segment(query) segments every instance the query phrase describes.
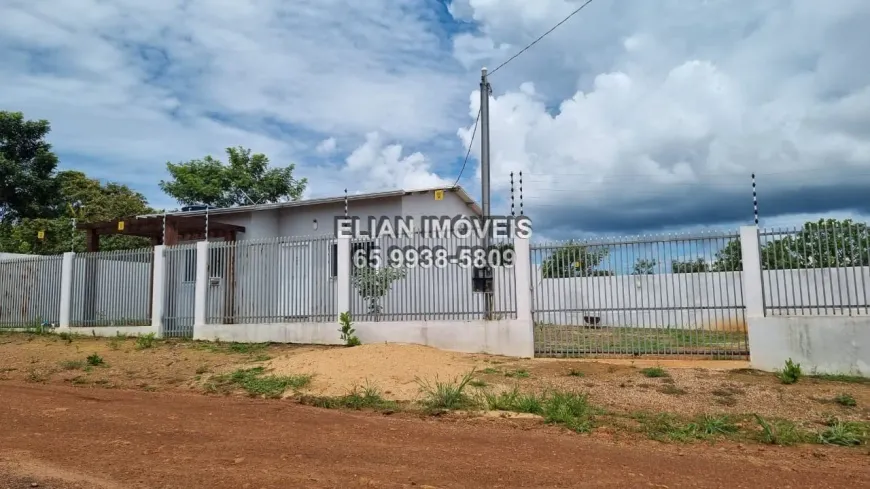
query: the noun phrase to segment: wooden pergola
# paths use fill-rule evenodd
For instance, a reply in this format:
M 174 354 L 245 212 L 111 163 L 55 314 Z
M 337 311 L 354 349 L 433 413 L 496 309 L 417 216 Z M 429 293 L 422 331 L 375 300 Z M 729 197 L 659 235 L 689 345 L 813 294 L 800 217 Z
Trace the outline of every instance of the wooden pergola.
M 159 216 L 135 217 L 98 222 L 77 224 L 76 228 L 86 232 L 86 252 L 98 252 L 100 248 L 100 236 L 121 235 L 142 237 L 150 239 L 152 245 L 175 245 L 185 241 L 200 241 L 205 239 L 207 230 L 209 239 L 220 238 L 226 241 L 236 241 L 238 232 L 244 233 L 246 227 L 217 222 L 213 218 L 206 221 L 205 215 L 186 216 Z M 84 320 L 94 320 L 96 316 L 96 302 L 97 260 L 87 260 L 84 277 L 85 283 Z M 228 271 L 225 308 L 231 311 L 233 307 L 234 289 L 235 285 L 232 274 L 234 266 L 234 250 L 230 250 L 230 255 L 224 264 Z M 154 269 L 152 263 L 150 273 L 152 278 L 149 290 L 148 304 L 152 302 Z
M 182 241 L 202 240 L 206 238 L 204 231 L 208 228 L 208 238 L 222 238 L 227 241 L 236 241 L 237 233 L 244 232 L 245 228 L 241 226 L 216 222 L 211 218 L 207 223 L 205 215 L 187 216 L 166 216 L 133 217 L 99 222 L 77 224 L 77 229 L 86 231 L 86 252 L 99 252 L 99 236 L 122 235 L 143 237 L 151 240 L 152 245 L 175 245 Z

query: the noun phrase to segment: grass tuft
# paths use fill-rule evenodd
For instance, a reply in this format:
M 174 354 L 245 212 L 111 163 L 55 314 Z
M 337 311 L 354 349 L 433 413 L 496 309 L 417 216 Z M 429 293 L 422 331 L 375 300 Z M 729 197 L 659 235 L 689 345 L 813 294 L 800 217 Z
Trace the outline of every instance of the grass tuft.
M 853 396 L 849 394 L 845 393 L 841 393 L 834 398 L 834 402 L 843 406 L 848 407 L 853 407 L 857 406 L 857 402 Z
M 279 398 L 287 390 L 291 388 L 295 390 L 301 389 L 309 385 L 311 381 L 311 375 L 298 375 L 288 376 L 264 375 L 264 367 L 256 367 L 248 369 L 240 369 L 229 374 L 215 377 L 212 382 L 207 385 L 206 390 L 214 392 L 233 387 L 241 388 L 252 397 Z
M 754 416 L 761 429 L 759 440 L 763 443 L 777 445 L 788 446 L 809 441 L 809 437 L 808 433 L 801 429 L 793 422 L 780 419 L 769 421 L 756 414 Z
M 149 349 L 155 346 L 156 342 L 156 335 L 153 333 L 148 333 L 148 334 L 137 337 L 136 342 L 136 348 L 140 350 Z
M 69 360 L 60 362 L 60 367 L 64 370 L 81 370 L 85 368 L 86 364 L 84 361 L 78 360 Z
M 472 380 L 474 372 L 473 370 L 460 379 L 457 378 L 451 381 L 441 382 L 436 379 L 433 383 L 424 380 L 416 379 L 423 396 L 420 403 L 427 411 L 450 410 L 468 409 L 477 406 L 475 400 L 464 391 Z
M 650 367 L 648 368 L 641 369 L 641 373 L 645 376 L 649 378 L 665 378 L 670 376 L 663 368 L 659 367 Z
M 104 359 L 100 356 L 98 354 L 94 353 L 94 354 L 89 355 L 86 360 L 87 361 L 87 365 L 92 366 L 101 366 L 105 364 Z
M 858 422 L 845 422 L 835 419 L 830 419 L 827 424 L 827 428 L 818 435 L 818 439 L 819 443 L 832 445 L 845 446 L 857 446 L 866 444 L 870 435 L 870 424 Z
M 514 371 L 504 373 L 505 377 L 514 378 L 526 378 L 530 377 L 530 373 L 525 369 L 519 369 Z

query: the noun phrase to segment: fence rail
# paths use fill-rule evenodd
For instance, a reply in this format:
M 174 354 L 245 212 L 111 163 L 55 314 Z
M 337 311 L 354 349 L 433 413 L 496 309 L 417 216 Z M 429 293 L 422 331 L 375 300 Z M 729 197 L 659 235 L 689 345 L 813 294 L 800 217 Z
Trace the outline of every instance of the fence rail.
M 800 228 L 782 229 L 764 229 L 759 232 L 760 252 L 762 267 L 765 315 L 870 315 L 870 232 L 865 224 L 846 221 L 838 223 L 821 221 L 817 223 L 809 223 Z
M 70 316 L 70 325 L 76 327 L 127 326 L 146 326 L 151 324 L 151 303 L 153 260 L 153 248 L 132 250 L 96 252 L 76 254 L 73 260 L 72 294 Z
M 675 235 L 538 244 L 532 246 L 533 317 L 535 324 L 535 353 L 544 356 L 609 355 L 644 354 L 648 355 L 743 356 L 748 355 L 743 299 L 739 235 L 735 233 L 706 233 L 694 235 Z
M 485 256 L 481 240 L 474 238 L 439 237 L 418 233 L 413 236 L 354 240 L 351 245 L 351 284 L 350 313 L 358 321 L 460 320 L 483 319 L 488 315 L 485 294 L 474 292 L 472 280 L 475 254 L 479 265 L 489 263 L 502 266 L 493 266 L 493 289 L 489 317 L 507 319 L 516 317 L 516 299 L 512 249 L 511 242 L 495 243 L 490 257 Z
M 33 257 L 33 256 L 5 259 L 0 262 L 0 328 L 31 328 L 40 326 L 45 323 L 55 324 L 59 321 L 60 309 L 60 294 L 62 274 L 62 256 Z
M 336 320 L 334 263 L 337 247 L 335 239 L 330 236 L 297 238 L 277 238 L 265 240 L 209 243 L 209 279 L 207 297 L 207 323 L 212 324 L 237 324 L 303 322 L 332 322 Z

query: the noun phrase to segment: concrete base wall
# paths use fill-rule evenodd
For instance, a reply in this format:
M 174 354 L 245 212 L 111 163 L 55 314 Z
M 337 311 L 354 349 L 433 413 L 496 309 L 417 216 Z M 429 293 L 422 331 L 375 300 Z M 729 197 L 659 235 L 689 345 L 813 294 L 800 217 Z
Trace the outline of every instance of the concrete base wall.
M 128 336 L 132 337 L 139 336 L 143 336 L 152 333 L 159 337 L 159 328 L 152 326 L 131 326 L 123 327 L 101 326 L 99 327 L 81 327 L 59 328 L 55 329 L 57 333 L 66 332 L 76 335 L 82 335 L 103 337 Z
M 791 316 L 748 318 L 749 333 L 750 362 L 753 368 L 768 371 L 782 369 L 787 359 L 791 358 L 796 363 L 800 363 L 803 371 L 807 373 L 860 375 L 870 378 L 870 317 L 818 316 Z
M 469 353 L 484 353 L 525 358 L 534 357 L 533 329 L 530 321 L 514 320 L 485 321 L 480 320 L 464 321 L 357 322 L 352 325 L 363 344 L 386 342 L 424 345 L 450 351 Z M 197 325 L 194 329 L 194 340 L 258 343 L 266 342 L 335 345 L 343 344 L 340 338 L 338 323 L 272 323 L 268 324 L 222 325 Z

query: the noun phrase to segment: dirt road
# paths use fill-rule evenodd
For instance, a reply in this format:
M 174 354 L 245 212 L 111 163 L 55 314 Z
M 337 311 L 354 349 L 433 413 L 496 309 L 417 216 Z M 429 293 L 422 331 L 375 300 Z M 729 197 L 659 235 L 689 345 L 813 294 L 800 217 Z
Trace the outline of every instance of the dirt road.
M 0 488 L 27 487 L 34 481 L 42 488 L 209 488 L 366 487 L 649 487 L 653 488 L 700 487 L 744 488 L 870 487 L 870 471 L 865 470 L 870 457 L 863 451 L 813 447 L 794 449 L 730 445 L 664 445 L 649 441 L 619 442 L 550 429 L 523 429 L 503 420 L 441 420 L 369 413 L 333 411 L 301 406 L 288 401 L 271 401 L 177 393 L 160 393 L 0 382 Z

